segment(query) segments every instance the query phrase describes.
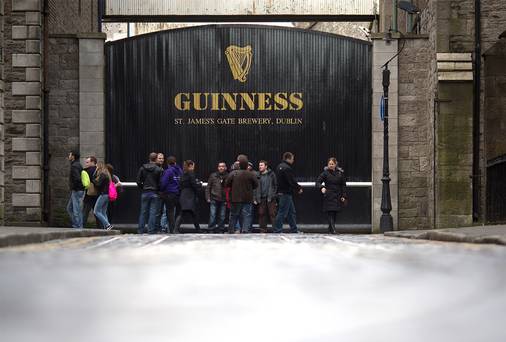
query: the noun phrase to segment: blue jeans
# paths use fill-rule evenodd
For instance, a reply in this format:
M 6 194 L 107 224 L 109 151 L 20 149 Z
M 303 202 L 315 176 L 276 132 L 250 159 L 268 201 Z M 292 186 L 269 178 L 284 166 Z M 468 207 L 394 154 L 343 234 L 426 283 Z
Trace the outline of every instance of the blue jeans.
M 237 222 L 240 220 L 242 227 L 242 233 L 249 233 L 251 224 L 251 220 L 252 216 L 251 214 L 252 208 L 252 203 L 231 203 L 231 210 L 229 226 L 229 232 L 239 231 L 236 226 Z
M 226 202 L 222 202 L 213 200 L 211 200 L 210 205 L 210 216 L 208 228 L 209 230 L 217 228 L 215 227 L 217 226 L 220 230 L 224 230 L 224 226 L 226 211 Z
M 100 222 L 102 226 L 102 228 L 107 228 L 110 224 L 107 215 L 107 209 L 109 201 L 109 197 L 108 194 L 102 194 L 98 196 L 94 209 L 94 213 L 97 218 Z
M 160 205 L 161 203 L 159 195 L 153 192 L 146 192 L 141 194 L 141 209 L 139 218 L 138 233 L 140 234 L 144 233 L 145 224 L 148 223 L 148 233 L 152 234 L 156 233 L 158 224 L 157 225 L 157 220 L 160 216 Z
M 296 223 L 296 215 L 295 206 L 293 200 L 293 196 L 290 194 L 280 194 L 279 199 L 278 211 L 274 227 L 274 233 L 281 233 L 283 225 L 284 220 L 286 219 L 290 227 L 290 233 L 297 233 L 298 229 Z
M 71 219 L 72 227 L 75 228 L 83 228 L 83 218 L 81 210 L 81 202 L 84 196 L 84 191 L 72 191 L 67 205 L 67 211 Z

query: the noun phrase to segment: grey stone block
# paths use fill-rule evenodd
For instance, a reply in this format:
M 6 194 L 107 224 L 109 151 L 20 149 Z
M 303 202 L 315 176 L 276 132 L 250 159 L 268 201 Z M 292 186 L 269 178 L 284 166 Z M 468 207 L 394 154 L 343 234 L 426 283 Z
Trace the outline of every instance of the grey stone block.
M 12 95 L 16 96 L 17 95 L 40 95 L 41 93 L 41 86 L 40 82 L 12 82 Z
M 40 138 L 41 136 L 41 125 L 39 124 L 27 124 L 26 127 L 26 137 L 36 137 Z
M 41 96 L 26 96 L 26 109 L 36 109 L 40 110 L 41 108 Z
M 90 120 L 80 120 L 80 131 L 83 132 L 103 132 L 104 130 L 104 124 L 103 120 L 96 119 L 92 119 Z
M 104 90 L 104 79 L 92 79 L 82 78 L 82 76 L 79 80 L 79 89 L 84 92 L 84 91 L 103 92 Z
M 41 69 L 39 68 L 26 68 L 25 72 L 26 76 L 26 81 L 37 81 L 37 82 L 41 81 Z
M 104 66 L 105 64 L 105 55 L 102 53 L 81 53 L 80 51 L 79 56 L 79 65 L 82 66 Z
M 96 144 L 100 145 L 105 143 L 104 138 L 104 133 L 103 131 L 101 132 L 81 132 L 80 135 L 80 143 L 83 144 Z
M 40 11 L 41 7 L 40 4 L 40 0 L 12 0 L 12 10 L 15 11 Z
M 80 40 L 79 38 L 79 50 L 80 54 L 83 53 L 102 53 L 103 55 L 104 47 L 104 39 L 85 39 L 81 38 Z
M 91 105 L 92 106 L 103 105 L 104 103 L 104 93 L 102 92 L 82 92 L 82 90 L 81 90 L 79 95 L 80 99 L 80 105 L 83 106 Z
M 80 66 L 79 69 L 79 73 L 80 77 L 90 79 L 104 79 L 105 77 L 105 70 L 104 66 Z
M 40 199 L 40 194 L 12 194 L 12 205 L 15 207 L 40 207 L 40 203 L 41 203 Z
M 15 179 L 41 179 L 41 170 L 40 166 L 13 166 L 12 174 L 12 178 Z
M 39 40 L 27 40 L 26 43 L 26 52 L 29 53 L 37 53 L 37 54 L 41 52 L 41 41 Z
M 13 110 L 12 113 L 12 122 L 15 123 L 40 123 L 41 121 L 41 114 L 40 110 Z
M 15 67 L 40 67 L 41 63 L 41 55 L 39 54 L 13 54 L 12 57 L 12 66 Z
M 12 138 L 12 151 L 40 151 L 41 147 L 41 139 L 39 138 Z
M 29 26 L 28 29 L 28 38 L 31 39 L 41 39 L 41 27 L 39 26 Z
M 14 26 L 16 25 L 12 26 L 12 39 L 15 40 L 23 40 L 28 38 L 28 26 Z
M 29 165 L 41 165 L 41 156 L 40 152 L 26 152 L 26 164 Z
M 31 25 L 41 25 L 41 13 L 39 12 L 26 12 L 25 16 L 26 24 Z
M 41 181 L 39 180 L 26 180 L 26 192 L 29 193 L 41 193 Z

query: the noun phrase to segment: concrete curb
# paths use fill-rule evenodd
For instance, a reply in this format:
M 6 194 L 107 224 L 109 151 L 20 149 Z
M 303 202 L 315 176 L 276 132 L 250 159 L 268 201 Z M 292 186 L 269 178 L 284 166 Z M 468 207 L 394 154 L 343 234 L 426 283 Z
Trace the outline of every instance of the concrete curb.
M 430 240 L 448 242 L 459 242 L 470 243 L 489 244 L 506 245 L 506 236 L 495 235 L 479 236 L 470 236 L 465 234 L 453 232 L 443 231 L 439 231 L 436 230 L 432 231 L 408 231 L 388 232 L 384 233 L 385 236 L 392 237 L 396 237 L 413 239 Z
M 79 230 L 69 230 L 42 232 L 15 233 L 0 237 L 0 248 L 27 244 L 44 242 L 52 240 L 84 237 L 107 236 L 118 235 L 122 233 L 118 230 L 114 230 L 84 229 Z

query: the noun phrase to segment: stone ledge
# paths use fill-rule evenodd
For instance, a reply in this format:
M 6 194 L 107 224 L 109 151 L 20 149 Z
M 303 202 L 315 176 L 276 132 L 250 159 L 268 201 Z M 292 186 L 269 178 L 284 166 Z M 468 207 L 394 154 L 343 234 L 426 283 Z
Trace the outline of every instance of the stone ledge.
M 122 232 L 118 230 L 114 230 L 82 229 L 56 228 L 38 228 L 8 227 L 2 227 L 0 230 L 0 247 L 5 247 L 44 242 L 52 240 L 85 237 L 109 236 L 118 235 Z
M 431 240 L 449 242 L 473 243 L 506 245 L 506 226 L 479 226 L 475 227 L 468 227 L 432 230 L 412 230 L 388 232 L 384 233 L 385 236 L 405 238 L 414 239 Z

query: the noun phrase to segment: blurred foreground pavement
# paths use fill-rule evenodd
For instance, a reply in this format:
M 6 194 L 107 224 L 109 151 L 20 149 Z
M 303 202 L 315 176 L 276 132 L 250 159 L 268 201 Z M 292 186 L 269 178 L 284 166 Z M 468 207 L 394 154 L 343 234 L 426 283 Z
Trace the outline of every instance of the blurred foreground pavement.
M 123 341 L 470 341 L 506 341 L 506 248 L 502 246 L 446 243 L 385 237 L 380 235 L 259 235 L 186 235 L 128 235 L 60 240 L 38 244 L 0 249 L 0 341 L 76 341 L 97 342 Z

